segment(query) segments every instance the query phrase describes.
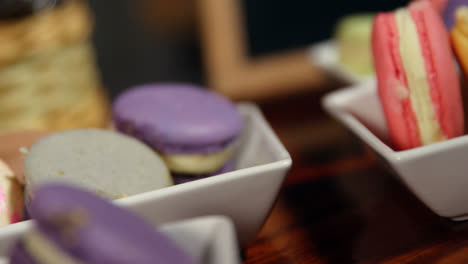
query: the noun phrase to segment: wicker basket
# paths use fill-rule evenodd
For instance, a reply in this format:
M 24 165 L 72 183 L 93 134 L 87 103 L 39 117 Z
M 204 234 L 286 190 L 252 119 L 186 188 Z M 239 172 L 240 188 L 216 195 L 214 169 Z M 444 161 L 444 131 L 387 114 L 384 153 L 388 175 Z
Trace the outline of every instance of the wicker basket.
M 107 98 L 102 89 L 94 58 L 93 50 L 90 40 L 92 21 L 87 8 L 82 1 L 69 1 L 62 5 L 47 11 L 14 21 L 0 22 L 0 131 L 23 129 L 58 130 L 82 127 L 105 127 L 108 120 L 108 103 Z

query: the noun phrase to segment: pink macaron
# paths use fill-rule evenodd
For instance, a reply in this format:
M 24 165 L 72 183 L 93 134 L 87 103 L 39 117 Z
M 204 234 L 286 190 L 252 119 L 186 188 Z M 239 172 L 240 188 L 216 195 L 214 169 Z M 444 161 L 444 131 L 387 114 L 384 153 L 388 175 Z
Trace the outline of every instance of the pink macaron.
M 437 11 L 441 14 L 443 13 L 447 5 L 448 0 L 429 0 L 434 6 Z M 413 0 L 416 1 L 427 1 L 425 0 Z
M 429 1 L 416 1 L 408 6 L 389 13 L 379 13 L 375 18 L 372 35 L 372 47 L 377 78 L 379 96 L 385 115 L 391 140 L 395 150 L 404 150 L 430 144 L 462 135 L 464 131 L 464 121 L 460 85 L 452 52 L 450 46 L 449 36 L 439 14 Z

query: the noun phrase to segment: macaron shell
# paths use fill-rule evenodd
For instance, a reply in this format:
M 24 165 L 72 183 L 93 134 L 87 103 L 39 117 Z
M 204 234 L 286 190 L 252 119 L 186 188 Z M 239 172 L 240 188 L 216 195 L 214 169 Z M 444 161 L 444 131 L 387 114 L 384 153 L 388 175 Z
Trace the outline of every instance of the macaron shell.
M 374 17 L 374 13 L 360 13 L 346 16 L 338 21 L 335 32 L 334 37 L 338 45 L 339 58 L 341 63 L 356 73 L 364 76 L 369 75 L 374 73 L 370 44 L 370 39 L 372 24 Z
M 26 252 L 22 243 L 18 243 L 11 249 L 10 254 L 10 264 L 37 264 Z
M 399 150 L 413 148 L 421 145 L 415 116 L 411 108 L 403 66 L 399 54 L 398 44 L 399 37 L 395 19 L 393 13 L 381 13 L 376 16 L 373 27 L 372 36 L 372 48 L 378 84 L 378 91 L 383 110 L 385 114 L 391 140 L 395 149 Z
M 160 151 L 167 152 L 171 151 L 171 146 L 180 150 L 187 149 L 206 148 L 206 145 L 215 145 L 222 144 L 221 148 L 238 135 L 242 129 L 243 121 L 234 104 L 220 95 L 200 87 L 187 84 L 149 84 L 132 88 L 118 97 L 113 106 L 114 121 L 119 130 L 134 135 Z M 220 151 L 219 146 L 206 151 Z
M 431 1 L 437 11 L 441 14 L 442 14 L 446 7 L 448 0 L 433 0 Z
M 448 0 L 429 0 L 436 10 L 441 14 L 442 14 L 446 7 Z M 415 0 L 418 1 L 428 1 L 426 0 Z
M 446 137 L 451 138 L 463 135 L 464 131 L 464 117 L 461 93 L 460 87 L 460 83 L 454 62 L 455 58 L 451 50 L 449 34 L 443 24 L 439 14 L 431 6 L 426 3 L 421 2 L 420 4 L 415 4 L 411 6 L 410 10 L 420 35 L 421 46 L 428 46 L 428 49 L 422 49 L 429 52 L 423 54 L 426 61 L 426 70 L 428 74 L 428 78 L 431 88 L 431 96 L 436 117 Z M 425 35 L 426 41 L 422 40 Z
M 25 159 L 26 193 L 26 205 L 28 206 L 30 198 L 34 197 L 33 190 L 42 184 L 52 182 L 64 182 L 80 186 L 109 199 L 115 199 L 167 187 L 172 185 L 172 181 L 169 176 L 169 172 L 162 159 L 150 148 L 138 140 L 120 133 L 110 131 L 94 129 L 81 129 L 79 130 L 72 130 L 56 133 L 43 138 L 31 147 Z
M 58 243 L 59 247 L 85 263 L 142 264 L 163 263 L 194 264 L 190 257 L 167 237 L 158 231 L 152 226 L 135 215 L 88 192 L 70 186 L 58 184 L 44 186 L 35 191 L 36 197 L 31 206 L 31 215 L 37 222 L 40 231 L 50 239 Z M 65 226 L 67 231 L 74 230 L 66 236 L 62 234 Z

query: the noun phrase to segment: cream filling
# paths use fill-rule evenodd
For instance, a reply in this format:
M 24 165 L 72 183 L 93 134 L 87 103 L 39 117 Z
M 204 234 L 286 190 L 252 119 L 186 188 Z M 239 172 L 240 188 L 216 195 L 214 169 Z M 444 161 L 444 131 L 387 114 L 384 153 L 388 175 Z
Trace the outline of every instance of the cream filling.
M 443 140 L 445 137 L 435 116 L 430 93 L 430 86 L 427 77 L 427 73 L 425 67 L 425 63 L 419 40 L 416 26 L 408 9 L 399 9 L 395 14 L 396 21 L 399 34 L 399 48 L 404 70 L 405 71 L 409 89 L 409 96 L 412 109 L 416 117 L 420 138 L 423 145 L 425 145 Z
M 39 264 L 83 264 L 85 263 L 72 257 L 65 253 L 61 250 L 51 241 L 45 237 L 37 231 L 32 231 L 25 236 L 24 243 L 25 249 L 34 260 Z
M 232 154 L 234 148 L 231 147 L 219 152 L 207 154 L 169 154 L 161 155 L 167 167 L 172 171 L 180 173 L 197 174 L 204 174 L 213 172 L 221 168 L 226 162 Z

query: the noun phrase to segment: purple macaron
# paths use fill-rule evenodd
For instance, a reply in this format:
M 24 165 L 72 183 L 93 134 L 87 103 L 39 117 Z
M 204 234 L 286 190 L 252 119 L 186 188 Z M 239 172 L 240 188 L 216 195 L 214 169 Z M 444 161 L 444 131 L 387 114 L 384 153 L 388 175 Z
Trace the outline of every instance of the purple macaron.
M 11 257 L 11 264 L 40 263 L 48 263 L 48 259 L 52 258 L 57 262 L 59 257 L 68 263 L 105 263 L 122 264 L 139 263 L 194 264 L 193 260 L 171 240 L 148 223 L 131 213 L 93 194 L 75 187 L 59 184 L 51 184 L 43 186 L 35 191 L 35 198 L 31 205 L 31 214 L 37 224 L 34 230 L 26 234 L 13 250 Z
M 457 9 L 463 5 L 468 6 L 468 0 L 448 0 L 445 8 L 443 12 L 443 19 L 446 26 L 448 30 L 451 30 L 452 28 L 455 24 L 455 14 Z
M 119 131 L 133 136 L 145 142 L 161 154 L 166 155 L 207 155 L 224 151 L 233 143 L 240 133 L 243 127 L 243 119 L 234 104 L 226 98 L 212 91 L 190 84 L 180 84 L 167 83 L 163 84 L 149 84 L 133 87 L 119 96 L 113 104 L 114 125 Z M 194 170 L 193 174 L 205 174 L 217 171 L 225 164 L 219 164 L 211 171 L 198 172 Z M 186 173 L 191 171 L 181 171 L 166 163 L 172 171 Z

